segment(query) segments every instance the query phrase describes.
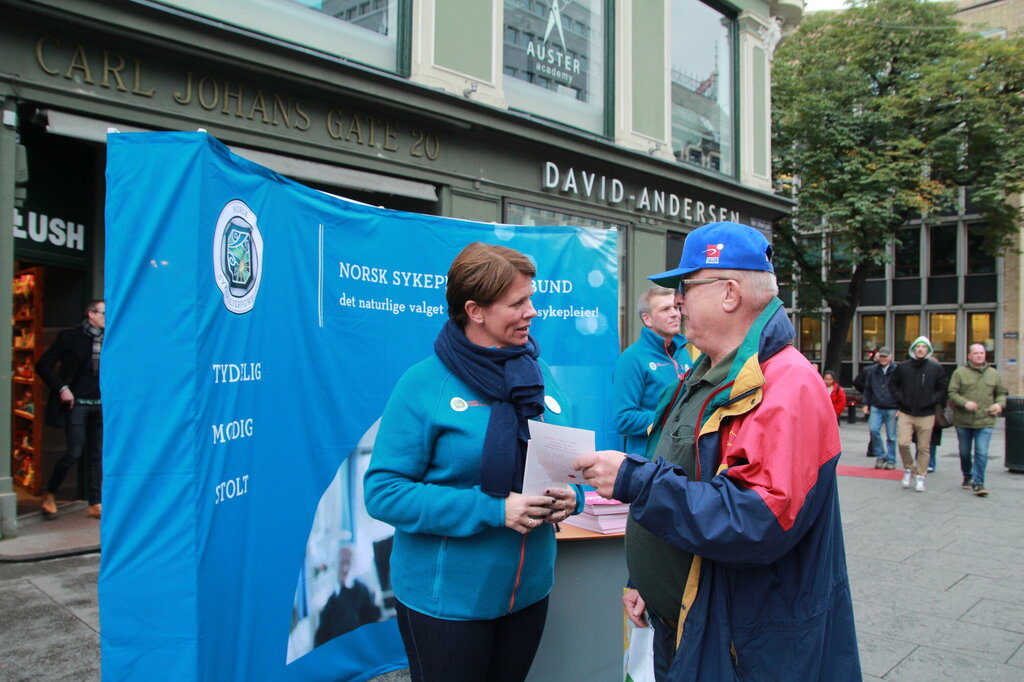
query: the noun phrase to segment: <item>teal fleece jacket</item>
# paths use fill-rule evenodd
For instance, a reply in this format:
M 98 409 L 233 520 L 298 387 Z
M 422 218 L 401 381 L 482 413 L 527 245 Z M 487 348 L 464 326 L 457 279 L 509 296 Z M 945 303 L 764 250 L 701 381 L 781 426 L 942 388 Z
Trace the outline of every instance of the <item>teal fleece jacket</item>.
M 643 455 L 646 450 L 648 429 L 653 423 L 656 408 L 664 388 L 670 384 L 674 386 L 689 370 L 693 363 L 687 348 L 685 336 L 676 335 L 673 340 L 675 347 L 671 356 L 667 350 L 664 338 L 645 326 L 638 340 L 623 351 L 617 362 L 614 375 L 614 403 L 616 431 L 625 437 L 625 452 Z
M 525 535 L 505 527 L 504 500 L 480 491 L 480 455 L 491 410 L 488 403 L 433 355 L 410 368 L 399 380 L 384 410 L 370 463 L 364 479 L 365 503 L 370 516 L 396 527 L 390 563 L 393 586 L 397 599 L 413 610 L 438 618 L 454 620 L 494 619 L 529 606 L 545 598 L 553 586 L 556 544 L 552 525 L 545 524 Z M 546 363 L 540 361 L 545 387 L 545 410 L 538 420 L 571 426 L 570 402 L 556 384 Z M 583 492 L 577 488 L 577 512 L 583 508 Z

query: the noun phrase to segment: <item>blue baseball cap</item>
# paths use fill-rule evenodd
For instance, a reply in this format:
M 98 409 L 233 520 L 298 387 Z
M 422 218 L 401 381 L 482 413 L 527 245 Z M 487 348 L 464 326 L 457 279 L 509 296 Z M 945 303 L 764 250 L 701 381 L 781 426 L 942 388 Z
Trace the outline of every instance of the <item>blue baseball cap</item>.
M 775 272 L 771 261 L 773 250 L 764 235 L 754 228 L 734 222 L 716 222 L 701 227 L 688 234 L 685 240 L 679 266 L 671 270 L 646 277 L 659 285 L 671 288 L 678 287 L 680 280 L 690 273 L 703 269 L 749 270 Z

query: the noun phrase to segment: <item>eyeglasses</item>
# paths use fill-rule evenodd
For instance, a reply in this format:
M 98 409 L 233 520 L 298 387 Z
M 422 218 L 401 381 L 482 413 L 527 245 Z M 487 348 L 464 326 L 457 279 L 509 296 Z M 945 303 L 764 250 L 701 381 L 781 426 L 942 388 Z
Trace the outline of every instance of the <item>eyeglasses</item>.
M 728 281 L 734 278 L 722 277 L 717 277 L 715 278 L 706 278 L 686 279 L 682 279 L 679 284 L 678 289 L 681 295 L 685 298 L 686 294 L 686 285 L 696 286 L 721 281 Z

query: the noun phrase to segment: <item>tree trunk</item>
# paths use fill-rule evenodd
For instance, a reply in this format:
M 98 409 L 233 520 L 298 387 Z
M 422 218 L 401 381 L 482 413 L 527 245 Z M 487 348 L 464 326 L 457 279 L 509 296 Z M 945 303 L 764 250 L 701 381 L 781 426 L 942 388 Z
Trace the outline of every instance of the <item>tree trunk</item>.
M 864 283 L 869 270 L 866 264 L 858 264 L 854 268 L 845 297 L 826 300 L 831 311 L 828 342 L 825 349 L 823 370 L 832 369 L 838 377 L 842 361 L 855 359 L 843 357 L 845 340 L 859 303 Z M 855 345 L 853 351 L 856 355 L 857 349 Z

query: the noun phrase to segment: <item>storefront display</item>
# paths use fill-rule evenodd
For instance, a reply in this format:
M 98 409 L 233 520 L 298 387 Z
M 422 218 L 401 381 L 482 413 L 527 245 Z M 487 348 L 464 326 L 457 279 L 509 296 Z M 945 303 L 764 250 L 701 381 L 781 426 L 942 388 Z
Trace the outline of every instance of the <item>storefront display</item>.
M 34 372 L 34 364 L 41 354 L 43 305 L 42 301 L 43 267 L 34 267 L 19 271 L 13 281 L 12 350 L 12 388 L 11 468 L 14 483 L 36 495 L 40 494 L 43 486 L 42 455 L 43 384 Z

